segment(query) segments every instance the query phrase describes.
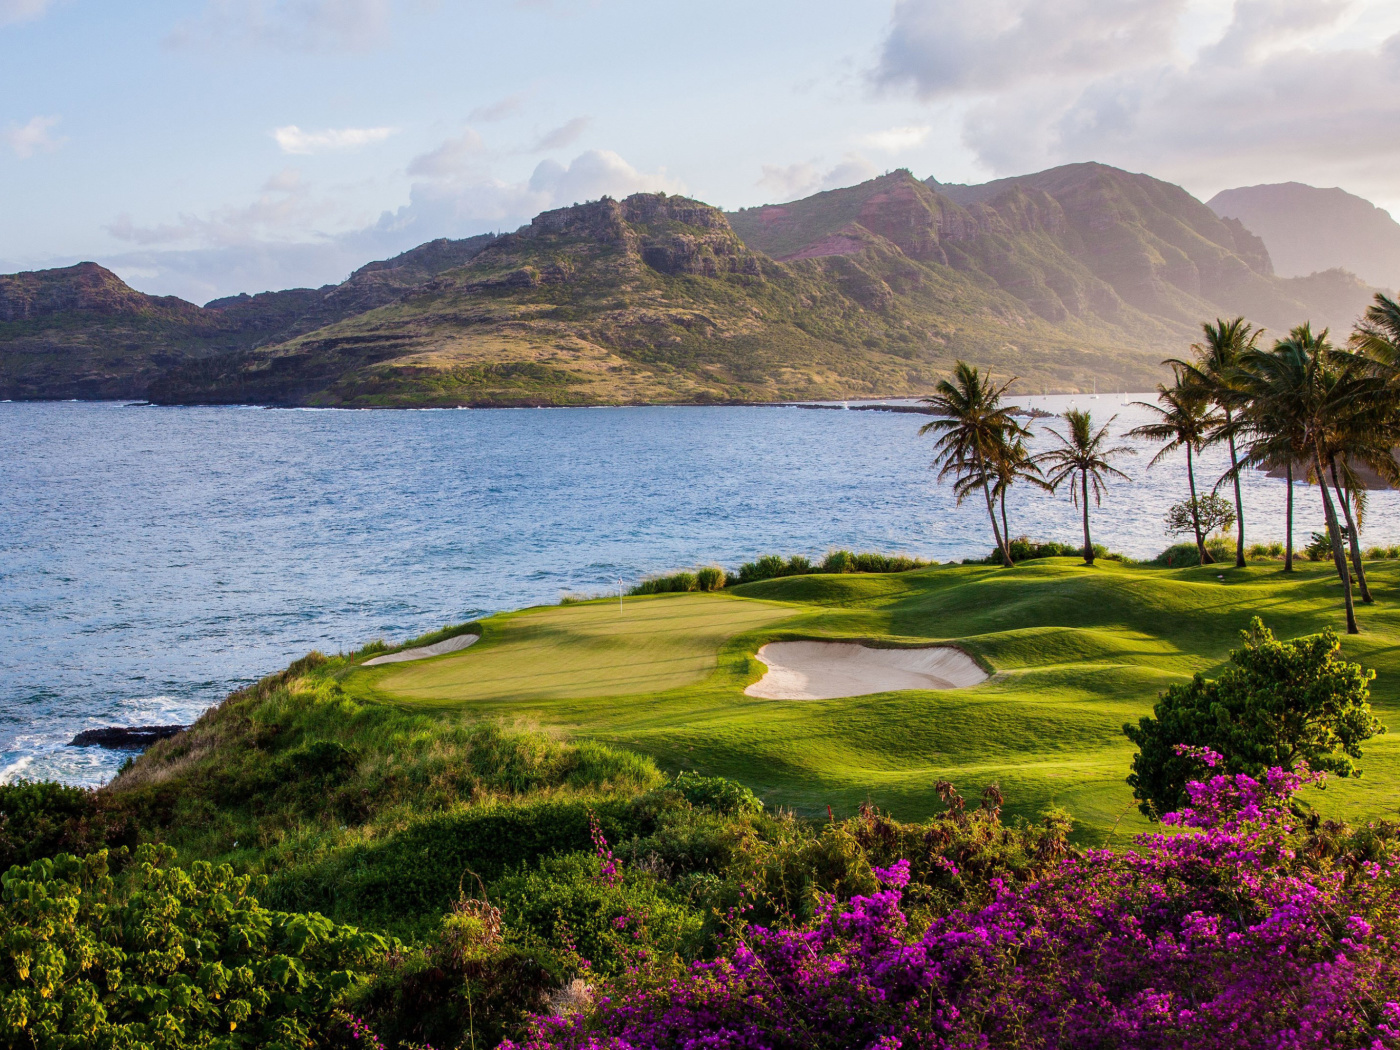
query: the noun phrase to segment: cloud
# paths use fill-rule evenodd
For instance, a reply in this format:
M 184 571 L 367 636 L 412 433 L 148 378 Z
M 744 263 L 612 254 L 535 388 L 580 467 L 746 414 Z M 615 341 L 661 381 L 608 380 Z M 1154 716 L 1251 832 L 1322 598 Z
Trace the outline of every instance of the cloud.
M 918 125 L 916 126 L 898 126 L 863 136 L 862 141 L 865 145 L 888 152 L 898 152 L 921 144 L 928 136 L 932 129 L 930 125 Z
M 285 169 L 266 180 L 253 200 L 249 204 L 218 209 L 204 215 L 179 214 L 176 221 L 140 226 L 128 215 L 121 215 L 104 229 L 118 240 L 146 247 L 183 245 L 203 247 L 247 246 L 259 243 L 295 241 L 323 237 L 318 231 L 329 225 L 345 225 L 347 217 L 336 201 L 316 197 L 300 172 L 294 169 Z
M 468 120 L 486 122 L 495 122 L 516 114 L 523 109 L 527 93 L 522 92 L 507 96 L 493 103 L 473 109 L 468 115 Z
M 61 146 L 67 139 L 52 135 L 51 131 L 59 122 L 61 118 L 57 116 L 35 116 L 23 125 L 13 125 L 3 133 L 4 140 L 20 159 L 29 159 L 39 152 L 52 152 Z
M 815 161 L 797 163 L 785 166 L 763 164 L 761 177 L 755 184 L 773 192 L 777 201 L 793 200 L 821 191 L 857 184 L 874 176 L 878 169 L 869 161 L 858 153 L 848 153 L 840 162 L 823 171 Z
M 391 0 L 208 0 L 200 17 L 179 23 L 166 39 L 167 46 L 186 47 L 262 46 L 295 51 L 365 51 L 388 39 Z
M 1400 123 L 1400 34 L 1349 32 L 1356 15 L 1385 14 L 1384 0 L 1237 0 L 1206 39 L 1194 39 L 1199 20 L 1174 0 L 1116 4 L 1068 0 L 1069 12 L 1055 4 L 1059 29 L 1022 0 L 994 0 L 986 9 L 936 0 L 902 0 L 897 6 L 874 79 L 960 108 L 964 141 L 984 167 L 998 174 L 1013 174 L 1073 161 L 1097 160 L 1186 184 L 1203 197 L 1225 186 L 1294 180 L 1347 188 L 1383 200 L 1399 197 L 1400 139 L 1392 132 Z M 1046 39 L 1042 54 L 1024 50 L 1032 28 Z M 1118 40 L 1119 54 L 1102 50 L 1103 39 Z M 951 24 L 940 35 L 935 16 L 942 14 Z
M 0 0 L 0 25 L 4 25 L 37 19 L 43 14 L 50 4 L 52 0 Z
M 1187 5 L 1184 0 L 979 0 L 898 0 L 875 75 L 878 83 L 911 85 L 920 98 L 931 99 L 968 90 L 1004 89 L 1034 79 L 1064 75 L 1101 74 L 1134 67 L 1145 60 L 1163 57 L 1171 51 L 1174 27 Z
M 468 128 L 461 136 L 448 140 L 436 149 L 413 158 L 407 169 L 409 175 L 431 178 L 449 178 L 459 176 L 479 163 L 485 147 L 482 138 L 475 130 Z
M 384 140 L 397 130 L 389 127 L 330 129 L 314 132 L 304 131 L 295 124 L 275 129 L 272 133 L 283 152 L 290 154 L 311 154 L 334 150 L 352 149 Z
M 590 122 L 589 117 L 577 117 L 545 133 L 529 148 L 528 152 L 544 152 L 564 148 L 576 142 Z
M 533 193 L 547 195 L 549 208 L 600 198 L 604 196 L 621 197 L 637 192 L 658 190 L 676 192 L 684 189 L 684 185 L 668 176 L 663 170 L 657 173 L 644 173 L 636 169 L 615 152 L 604 150 L 590 150 L 580 154 L 566 167 L 554 161 L 546 160 L 538 163 L 527 185 Z

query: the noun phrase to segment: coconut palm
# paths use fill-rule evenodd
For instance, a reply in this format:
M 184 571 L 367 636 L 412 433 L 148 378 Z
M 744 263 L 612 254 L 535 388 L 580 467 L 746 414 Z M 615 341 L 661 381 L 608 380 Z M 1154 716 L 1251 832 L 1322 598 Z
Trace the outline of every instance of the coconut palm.
M 1036 456 L 1037 463 L 1046 465 L 1046 484 L 1054 492 L 1067 480 L 1071 482 L 1071 499 L 1082 508 L 1084 561 L 1091 566 L 1094 561 L 1089 519 L 1089 498 L 1092 491 L 1095 504 L 1099 505 L 1109 479 L 1115 477 L 1130 480 L 1127 475 L 1112 465 L 1111 460 L 1122 455 L 1136 455 L 1136 450 L 1125 446 L 1107 447 L 1110 427 L 1117 417 L 1111 417 L 1107 424 L 1095 431 L 1090 412 L 1072 409 L 1063 414 L 1067 424 L 1067 435 L 1048 427 L 1047 431 L 1060 445 Z
M 1319 486 L 1334 563 L 1342 584 L 1348 634 L 1359 633 L 1340 525 L 1326 470 L 1341 442 L 1349 442 L 1354 453 L 1370 458 L 1375 451 L 1369 439 L 1364 446 L 1358 443 L 1368 418 L 1375 424 L 1374 384 L 1364 370 L 1338 353 L 1328 340 L 1326 329 L 1316 335 L 1306 323 L 1295 328 L 1268 353 L 1255 349 L 1240 358 L 1240 389 L 1250 397 L 1251 426 L 1278 430 L 1276 435 L 1263 434 L 1260 446 L 1251 455 L 1302 453 L 1310 464 L 1309 473 Z
M 1179 368 L 1189 381 L 1200 386 L 1218 409 L 1221 417 L 1210 435 L 1207 443 L 1226 442 L 1230 451 L 1231 471 L 1227 476 L 1232 478 L 1236 513 L 1236 567 L 1245 566 L 1245 523 L 1236 440 L 1237 433 L 1236 418 L 1244 404 L 1234 383 L 1241 354 L 1254 349 L 1264 330 L 1253 328 L 1242 316 L 1229 321 L 1218 318 L 1214 324 L 1203 323 L 1204 342 L 1192 345 L 1194 361 L 1170 360 L 1166 362 Z
M 1001 519 L 1001 533 L 1006 542 L 1009 554 L 1012 534 L 1007 519 L 1007 493 L 1015 482 L 1026 481 L 1041 488 L 1048 488 L 1043 478 L 1043 474 L 1022 438 L 1018 435 L 1014 441 L 1005 441 L 994 452 L 982 470 L 963 475 L 955 485 L 955 492 L 960 501 L 983 485 L 984 477 L 991 484 L 993 498 L 999 507 Z
M 939 417 L 920 427 L 919 434 L 936 434 L 933 466 L 939 470 L 938 479 L 953 477 L 959 504 L 971 491 L 982 490 L 997 547 L 1006 566 L 1012 564 L 1008 541 L 998 524 L 992 492 L 997 476 L 993 466 L 999 450 L 1030 433 L 1011 414 L 1016 408 L 1003 403 L 1003 396 L 1016 377 L 997 387 L 990 374 L 983 378 L 978 369 L 958 360 L 951 380 L 940 381 L 933 396 L 921 400 Z
M 1174 385 L 1158 385 L 1158 405 L 1138 401 L 1134 403 L 1157 414 L 1157 421 L 1131 429 L 1128 436 L 1162 442 L 1163 446 L 1148 464 L 1153 467 L 1171 453 L 1183 447 L 1186 451 L 1193 529 L 1201 565 L 1215 561 L 1206 548 L 1200 522 L 1197 491 L 1194 475 L 1194 454 L 1199 452 L 1223 421 L 1223 414 L 1213 410 L 1212 402 L 1203 384 L 1191 382 L 1183 368 L 1177 367 Z

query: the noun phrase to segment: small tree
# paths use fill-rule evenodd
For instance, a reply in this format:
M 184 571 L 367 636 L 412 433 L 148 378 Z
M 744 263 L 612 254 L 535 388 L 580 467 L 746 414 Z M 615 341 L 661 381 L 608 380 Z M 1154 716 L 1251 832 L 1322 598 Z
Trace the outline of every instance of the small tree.
M 1208 536 L 1214 532 L 1227 530 L 1233 526 L 1236 520 L 1235 510 L 1228 500 L 1214 494 L 1208 494 L 1193 500 L 1188 500 L 1172 505 L 1165 517 L 1166 533 L 1173 535 L 1192 533 L 1198 524 L 1203 535 Z
M 1124 726 L 1124 733 L 1139 749 L 1127 780 L 1143 813 L 1154 819 L 1186 803 L 1186 783 L 1200 774 L 1194 759 L 1176 753 L 1176 745 L 1207 747 L 1223 755 L 1225 772 L 1259 776 L 1274 766 L 1291 769 L 1303 761 L 1312 769 L 1345 777 L 1361 775 L 1353 760 L 1362 756 L 1361 743 L 1386 730 L 1371 713 L 1368 687 L 1376 672 L 1340 659 L 1340 641 L 1330 629 L 1316 635 L 1280 643 L 1256 616 L 1244 634 L 1246 646 L 1231 653 L 1231 665 L 1214 681 L 1197 674 L 1190 683 L 1170 687 L 1159 697 L 1152 716 Z

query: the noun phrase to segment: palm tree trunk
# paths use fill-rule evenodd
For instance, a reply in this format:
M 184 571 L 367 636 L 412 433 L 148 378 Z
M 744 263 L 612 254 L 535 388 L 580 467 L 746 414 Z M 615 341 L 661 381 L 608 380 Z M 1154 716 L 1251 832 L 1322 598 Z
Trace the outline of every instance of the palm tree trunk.
M 976 465 L 982 476 L 982 485 L 997 547 L 1000 553 L 1004 566 L 1010 567 L 1012 563 L 1009 551 L 998 526 L 997 518 L 990 489 L 986 477 L 986 472 L 979 456 Z
M 1232 470 L 1237 522 L 1236 568 L 1246 566 L 1245 551 L 1245 527 L 1242 502 L 1242 496 L 1237 455 L 1233 432 L 1231 432 L 1228 441 Z M 1225 415 L 1227 428 L 1231 425 L 1231 412 L 1226 408 Z
M 1287 484 L 1288 488 L 1286 502 L 1286 515 L 1285 572 L 1293 572 L 1294 534 L 1294 488 L 1293 461 L 1290 455 L 1286 469 Z
M 1356 620 L 1350 581 L 1350 574 L 1347 567 L 1335 510 L 1323 466 L 1320 449 L 1314 448 L 1314 463 L 1324 506 L 1325 516 L 1333 554 L 1334 563 L 1342 583 L 1348 634 L 1358 634 L 1359 630 Z
M 1342 508 L 1347 527 L 1350 552 L 1353 565 L 1356 571 L 1359 590 L 1364 603 L 1371 604 L 1374 600 L 1370 592 L 1365 576 L 1363 562 L 1359 545 L 1359 535 L 1351 512 L 1350 501 L 1341 488 L 1335 457 L 1329 459 L 1330 470 L 1338 500 Z
M 1193 528 L 1197 547 L 1199 560 L 1201 565 L 1211 564 L 1214 560 L 1206 549 L 1204 543 L 1199 520 L 1196 486 L 1194 480 L 1193 456 L 1191 444 L 1187 441 L 1186 446 L 1188 465 L 1188 475 L 1191 503 Z
M 1000 507 L 1002 523 L 1002 533 L 1007 545 L 1009 555 L 1010 552 L 1010 544 L 1011 540 L 1009 526 L 1007 522 L 1006 501 L 1006 487 L 1010 486 L 1004 486 L 1000 493 Z
M 1081 470 L 1081 491 L 1083 510 L 1083 531 L 1084 543 L 1083 556 L 1086 563 L 1091 566 L 1094 564 L 1094 553 L 1090 533 L 1087 479 L 1087 470 Z

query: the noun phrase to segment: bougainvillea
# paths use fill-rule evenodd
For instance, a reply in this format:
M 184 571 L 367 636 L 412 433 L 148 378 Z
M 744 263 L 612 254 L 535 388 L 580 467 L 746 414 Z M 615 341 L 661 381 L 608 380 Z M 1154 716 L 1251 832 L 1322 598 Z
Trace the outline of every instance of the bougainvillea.
M 536 1017 L 515 1050 L 624 1050 L 659 1047 L 713 1050 L 1021 1048 L 1235 1050 L 1246 1048 L 1400 1048 L 1400 974 L 1397 864 L 1387 849 L 1328 849 L 1315 821 L 1298 817 L 1294 794 L 1320 774 L 1272 769 L 1259 778 L 1211 774 L 1189 784 L 1189 805 L 1168 817 L 1168 831 L 1142 836 L 1133 852 L 1088 851 L 1069 857 L 1041 878 L 1013 885 L 994 880 L 993 900 L 917 923 L 906 906 L 912 868 L 906 860 L 876 870 L 881 890 L 843 905 L 829 899 L 813 922 L 799 929 L 767 929 L 735 921 L 724 953 L 662 980 L 639 967 L 583 1013 Z M 1188 756 L 1210 770 L 1220 756 L 1198 748 Z

